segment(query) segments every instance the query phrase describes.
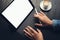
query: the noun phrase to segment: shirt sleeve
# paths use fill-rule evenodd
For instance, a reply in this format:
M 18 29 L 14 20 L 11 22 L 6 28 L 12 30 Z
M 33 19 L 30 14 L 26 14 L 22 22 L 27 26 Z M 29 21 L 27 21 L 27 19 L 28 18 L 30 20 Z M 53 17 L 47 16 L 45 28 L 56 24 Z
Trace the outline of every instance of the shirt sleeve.
M 53 20 L 53 24 L 52 25 L 55 30 L 60 30 L 60 20 L 54 20 L 53 18 L 52 22 Z

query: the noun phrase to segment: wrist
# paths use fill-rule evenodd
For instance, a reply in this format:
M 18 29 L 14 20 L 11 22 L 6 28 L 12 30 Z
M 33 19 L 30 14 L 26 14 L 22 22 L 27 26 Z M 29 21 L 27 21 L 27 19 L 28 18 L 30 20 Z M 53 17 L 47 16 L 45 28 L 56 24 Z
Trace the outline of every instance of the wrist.
M 48 23 L 49 26 L 50 24 L 50 27 L 53 23 L 53 21 L 51 19 Z

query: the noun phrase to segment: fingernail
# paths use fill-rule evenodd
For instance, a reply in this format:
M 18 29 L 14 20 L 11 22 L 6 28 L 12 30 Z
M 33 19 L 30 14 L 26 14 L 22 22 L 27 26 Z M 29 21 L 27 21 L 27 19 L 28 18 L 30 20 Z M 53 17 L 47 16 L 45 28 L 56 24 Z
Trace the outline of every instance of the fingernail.
M 42 12 L 41 10 L 40 12 Z
M 25 31 L 24 29 L 23 31 Z
M 26 26 L 29 27 L 31 26 Z
M 39 30 L 38 27 L 37 30 Z

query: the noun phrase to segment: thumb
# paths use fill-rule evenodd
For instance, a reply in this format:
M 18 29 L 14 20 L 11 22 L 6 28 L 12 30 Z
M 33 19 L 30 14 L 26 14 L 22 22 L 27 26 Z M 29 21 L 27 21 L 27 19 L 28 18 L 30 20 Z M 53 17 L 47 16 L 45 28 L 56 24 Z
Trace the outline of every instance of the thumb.
M 36 26 L 43 26 L 43 24 L 41 24 L 35 23 Z

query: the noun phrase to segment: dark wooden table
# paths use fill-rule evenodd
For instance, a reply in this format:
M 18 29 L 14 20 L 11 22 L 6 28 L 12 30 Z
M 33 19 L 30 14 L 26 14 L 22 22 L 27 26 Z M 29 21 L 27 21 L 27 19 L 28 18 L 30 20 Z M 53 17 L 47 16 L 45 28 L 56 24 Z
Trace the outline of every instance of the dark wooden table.
M 12 0 L 10 0 L 8 1 L 9 0 L 5 0 L 5 1 L 3 0 L 2 1 L 0 0 L 0 4 L 1 4 L 0 7 L 0 40 L 29 40 L 29 38 L 27 38 L 24 34 L 23 29 L 27 26 L 29 25 L 32 26 L 35 30 L 37 27 L 36 28 L 34 24 L 39 21 L 35 21 L 37 20 L 33 17 L 33 14 L 36 12 L 34 10 L 30 13 L 22 23 L 17 30 L 4 18 L 1 14 L 6 7 L 7 4 L 8 6 L 7 2 L 6 5 L 5 2 L 7 1 L 9 2 L 9 4 L 11 3 L 9 1 L 11 1 Z M 42 32 L 45 40 L 60 40 L 60 32 L 57 32 L 52 29 L 54 28 L 49 27 L 45 27 L 43 28 L 39 28 Z M 60 17 L 60 0 L 51 0 L 51 1 L 53 5 L 52 9 L 48 12 L 45 12 L 47 16 L 51 19 L 58 19 L 59 21 Z M 40 8 L 38 7 L 39 12 L 40 10 Z M 40 2 L 42 0 L 37 0 Z M 38 4 L 39 4 L 39 3 L 38 2 Z

